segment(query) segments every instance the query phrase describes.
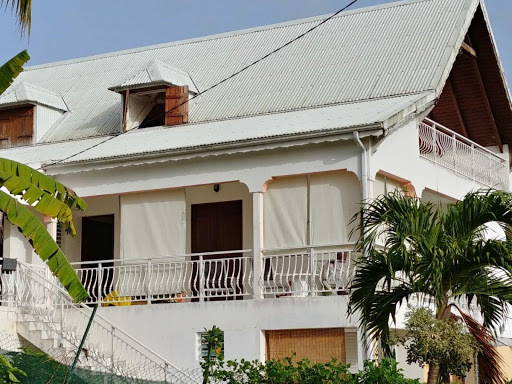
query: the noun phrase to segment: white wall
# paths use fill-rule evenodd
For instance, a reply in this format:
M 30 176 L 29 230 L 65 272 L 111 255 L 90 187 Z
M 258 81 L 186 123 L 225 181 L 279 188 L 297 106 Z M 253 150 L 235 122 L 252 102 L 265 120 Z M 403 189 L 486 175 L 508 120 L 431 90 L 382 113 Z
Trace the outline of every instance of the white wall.
M 38 105 L 35 108 L 35 119 L 34 136 L 35 142 L 40 142 L 44 136 L 57 121 L 57 120 L 63 116 L 63 112 L 46 106 Z
M 347 318 L 347 296 L 328 296 L 328 297 L 288 298 L 257 300 L 142 305 L 143 306 L 100 308 L 99 313 L 139 340 L 143 340 L 145 344 L 178 366 L 186 368 L 198 368 L 198 353 L 197 334 L 216 325 L 225 332 L 225 359 L 260 359 L 265 355 L 262 331 L 267 330 L 312 328 L 355 327 L 355 322 Z M 353 364 L 356 351 L 351 351 L 347 355 Z
M 76 236 L 72 236 L 63 232 L 62 237 L 62 249 L 70 261 L 76 262 L 81 260 L 81 239 L 82 217 L 112 214 L 114 215 L 114 258 L 119 258 L 120 240 L 120 228 L 119 205 L 119 196 L 102 196 L 100 197 L 93 197 L 84 199 L 88 205 L 87 211 L 75 211 L 74 218 L 75 225 L 77 232 Z
M 66 185 L 72 188 L 81 196 L 90 196 L 192 186 L 226 182 L 239 181 L 246 185 L 251 192 L 263 190 L 265 182 L 273 177 L 298 174 L 346 169 L 360 175 L 359 148 L 351 141 L 343 141 L 298 147 L 220 156 L 213 156 L 191 160 L 171 161 L 127 167 L 111 168 L 103 170 L 64 174 L 56 174 L 57 178 Z
M 374 151 L 371 157 L 371 169 L 370 174 L 372 178 L 380 171 L 384 171 L 399 177 L 410 181 L 415 188 L 417 196 L 421 196 L 424 189 L 427 188 L 456 199 L 462 198 L 467 192 L 478 189 L 483 188 L 482 185 L 445 168 L 420 157 L 419 150 L 419 143 L 417 121 L 412 121 L 400 129 L 395 130 L 374 148 Z

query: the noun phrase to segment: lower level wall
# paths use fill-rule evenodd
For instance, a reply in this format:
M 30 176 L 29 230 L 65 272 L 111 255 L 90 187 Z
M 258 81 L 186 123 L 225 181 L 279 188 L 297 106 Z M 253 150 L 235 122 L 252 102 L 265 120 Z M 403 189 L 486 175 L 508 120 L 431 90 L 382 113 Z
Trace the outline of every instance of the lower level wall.
M 347 319 L 347 297 L 343 296 L 310 298 L 285 298 L 258 300 L 162 304 L 143 305 L 128 307 L 102 307 L 99 313 L 119 327 L 179 367 L 188 368 L 197 368 L 199 363 L 199 355 L 198 334 L 215 325 L 224 331 L 225 359 L 235 359 L 264 360 L 266 355 L 265 340 L 265 331 L 270 330 L 330 328 L 348 328 L 346 340 L 346 361 L 357 367 L 357 339 L 355 331 L 356 324 L 354 319 Z

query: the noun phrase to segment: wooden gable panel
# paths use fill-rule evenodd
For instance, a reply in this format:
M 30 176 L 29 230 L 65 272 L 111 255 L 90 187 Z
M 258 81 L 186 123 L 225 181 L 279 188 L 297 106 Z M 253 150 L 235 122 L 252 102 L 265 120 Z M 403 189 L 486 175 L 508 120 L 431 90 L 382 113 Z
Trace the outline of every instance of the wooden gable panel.
M 501 141 L 482 80 L 477 62 L 474 57 L 464 54 L 460 54 L 456 61 L 450 77 L 457 99 L 461 114 L 463 118 L 470 139 L 484 146 L 497 146 L 501 145 Z
M 501 148 L 503 144 L 512 144 L 512 111 L 496 54 L 494 50 L 490 34 L 481 9 L 479 9 L 470 27 L 461 51 L 457 57 L 443 91 L 430 115 L 432 119 L 483 146 L 497 146 Z
M 512 144 L 512 111 L 510 102 L 496 54 L 491 40 L 490 33 L 486 24 L 482 9 L 479 7 L 468 33 L 468 36 L 477 53 L 477 60 L 483 82 L 489 101 L 491 109 L 503 143 Z

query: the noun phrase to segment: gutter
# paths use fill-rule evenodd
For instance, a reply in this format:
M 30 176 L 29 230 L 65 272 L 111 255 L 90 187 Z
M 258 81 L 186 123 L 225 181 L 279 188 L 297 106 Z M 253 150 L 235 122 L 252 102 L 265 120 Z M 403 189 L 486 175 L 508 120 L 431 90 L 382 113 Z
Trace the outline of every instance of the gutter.
M 363 126 L 355 126 L 351 128 L 340 128 L 330 129 L 314 132 L 308 132 L 300 134 L 290 134 L 268 137 L 264 137 L 257 139 L 249 139 L 232 142 L 224 142 L 213 144 L 208 144 L 178 149 L 167 149 L 159 151 L 145 152 L 93 159 L 83 159 L 53 164 L 51 162 L 42 166 L 48 170 L 53 170 L 85 166 L 90 169 L 93 164 L 104 165 L 97 168 L 109 168 L 117 166 L 112 163 L 125 163 L 121 166 L 128 166 L 127 162 L 135 162 L 139 164 L 143 163 L 148 160 L 156 159 L 160 162 L 172 160 L 172 158 L 188 155 L 194 155 L 198 157 L 205 156 L 216 155 L 215 151 L 236 150 L 243 152 L 250 150 L 258 150 L 257 146 L 287 143 L 299 145 L 300 141 L 306 140 L 309 143 L 313 143 L 315 139 L 327 140 L 341 136 L 347 136 L 355 131 L 359 132 L 363 132 L 367 135 L 377 134 L 378 135 L 387 135 L 387 129 L 384 128 L 382 123 L 376 123 Z M 83 167 L 80 171 L 84 171 Z

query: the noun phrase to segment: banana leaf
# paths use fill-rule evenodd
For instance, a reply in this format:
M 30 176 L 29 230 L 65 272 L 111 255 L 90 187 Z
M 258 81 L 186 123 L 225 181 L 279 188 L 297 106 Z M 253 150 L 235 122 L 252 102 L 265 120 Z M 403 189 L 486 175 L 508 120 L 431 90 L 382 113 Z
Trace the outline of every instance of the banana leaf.
M 14 80 L 23 70 L 23 66 L 30 58 L 28 51 L 24 50 L 4 64 L 0 68 L 0 95 L 11 85 Z
M 55 218 L 66 225 L 66 230 L 75 236 L 76 232 L 73 222 L 72 208 L 83 210 L 87 209 L 87 204 L 82 199 L 78 197 L 74 191 L 66 187 L 52 178 L 25 165 L 8 159 L 0 158 L 0 185 L 6 188 L 12 195 L 19 196 L 40 213 Z
M 28 207 L 19 203 L 10 195 L 0 190 L 0 209 L 11 224 L 15 225 L 20 231 L 29 241 L 38 255 L 48 266 L 51 271 L 58 279 L 73 299 L 78 302 L 86 300 L 89 296 L 82 284 L 78 276 L 57 244 L 48 232 L 46 228 L 32 212 Z

